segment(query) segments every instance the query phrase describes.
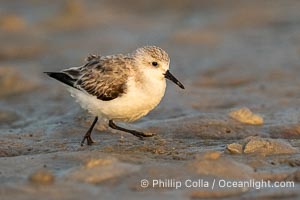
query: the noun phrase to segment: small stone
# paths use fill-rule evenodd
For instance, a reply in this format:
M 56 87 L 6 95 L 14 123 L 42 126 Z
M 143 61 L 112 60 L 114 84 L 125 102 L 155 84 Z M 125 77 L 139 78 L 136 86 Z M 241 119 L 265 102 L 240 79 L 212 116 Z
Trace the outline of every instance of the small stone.
M 243 152 L 243 146 L 241 144 L 237 143 L 231 143 L 233 144 L 228 144 L 226 148 L 231 154 L 242 154 Z
M 195 161 L 193 161 L 188 164 L 188 168 L 192 171 L 199 175 L 211 175 L 215 177 L 227 178 L 234 179 L 245 179 L 252 178 L 254 174 L 254 171 L 252 167 L 248 165 L 238 162 L 234 160 L 229 157 L 224 156 L 220 156 L 219 158 L 214 160 L 212 159 L 207 159 L 207 157 L 209 158 L 212 156 L 207 156 L 205 153 L 204 155 L 200 155 L 196 157 Z
M 111 159 L 93 159 L 87 162 L 85 166 L 83 167 L 74 168 L 74 169 L 68 176 L 69 179 L 92 184 L 99 184 L 105 181 L 119 178 L 120 177 L 125 176 L 131 173 L 136 172 L 139 168 L 138 166 L 120 162 L 117 159 L 113 158 Z
M 298 182 L 300 182 L 300 170 L 296 170 L 298 171 L 293 172 L 290 176 L 286 178 L 286 180 Z
M 220 158 L 221 154 L 221 153 L 217 151 L 213 151 L 211 152 L 207 152 L 204 156 L 205 159 L 212 160 L 216 160 Z
M 263 124 L 264 120 L 263 120 L 262 116 L 258 115 L 259 114 L 254 114 L 251 110 L 245 107 L 237 110 L 235 110 L 229 113 L 229 116 L 234 119 L 242 123 L 254 125 L 259 125 Z
M 265 155 L 278 154 L 289 154 L 296 153 L 299 151 L 298 150 L 285 141 L 280 139 L 275 139 L 256 137 L 249 137 L 245 139 L 246 143 L 244 149 L 244 153 L 260 153 Z
M 288 163 L 291 167 L 296 167 L 300 166 L 300 160 L 289 160 Z
M 88 161 L 85 165 L 85 167 L 90 168 L 97 167 L 95 166 L 100 166 L 109 165 L 113 163 L 113 160 L 109 159 L 92 159 Z
M 43 169 L 44 170 L 40 170 L 35 172 L 31 175 L 29 177 L 29 181 L 35 184 L 39 184 L 44 185 L 53 184 L 55 179 L 54 175 L 50 171 Z

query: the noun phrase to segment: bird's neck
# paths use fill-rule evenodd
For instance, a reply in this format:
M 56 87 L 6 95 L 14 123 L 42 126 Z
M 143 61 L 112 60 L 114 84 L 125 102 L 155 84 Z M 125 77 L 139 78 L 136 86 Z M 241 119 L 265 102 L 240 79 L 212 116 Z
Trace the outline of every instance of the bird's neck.
M 162 98 L 165 92 L 166 86 L 166 81 L 164 77 L 160 77 L 156 75 L 158 74 L 151 74 L 151 71 L 142 71 L 144 72 L 140 72 L 139 77 L 140 75 L 140 80 L 139 85 L 140 89 L 144 91 L 145 94 L 150 96 Z

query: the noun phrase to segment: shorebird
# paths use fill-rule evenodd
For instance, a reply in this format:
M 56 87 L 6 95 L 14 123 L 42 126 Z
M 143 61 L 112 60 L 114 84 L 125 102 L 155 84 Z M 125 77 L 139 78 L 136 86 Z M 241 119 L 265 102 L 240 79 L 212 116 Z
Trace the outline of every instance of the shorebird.
M 95 142 L 91 138 L 92 131 L 100 116 L 108 120 L 108 124 L 111 128 L 129 133 L 140 138 L 153 136 L 154 134 L 141 132 L 134 130 L 126 129 L 115 124 L 114 121 L 121 122 L 134 122 L 147 114 L 159 104 L 165 93 L 166 83 L 166 79 L 171 80 L 181 88 L 184 89 L 184 86 L 170 73 L 169 68 L 170 59 L 167 53 L 161 48 L 154 46 L 147 46 L 137 49 L 128 55 L 119 54 L 107 56 L 101 56 L 91 55 L 87 57 L 86 64 L 82 66 L 65 69 L 59 72 L 44 72 L 49 76 L 65 84 L 72 95 L 81 106 L 81 107 L 96 117 L 87 132 L 85 133 L 81 142 L 81 147 L 87 141 L 88 146 Z

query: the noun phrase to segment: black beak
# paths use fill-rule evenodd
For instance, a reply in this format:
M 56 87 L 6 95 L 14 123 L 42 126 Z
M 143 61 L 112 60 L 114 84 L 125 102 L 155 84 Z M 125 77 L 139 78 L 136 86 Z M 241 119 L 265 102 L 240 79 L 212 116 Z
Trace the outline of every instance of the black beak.
M 181 88 L 184 89 L 184 88 L 183 84 L 178 81 L 170 72 L 168 69 L 165 74 L 164 73 L 165 78 L 170 80 L 176 84 Z

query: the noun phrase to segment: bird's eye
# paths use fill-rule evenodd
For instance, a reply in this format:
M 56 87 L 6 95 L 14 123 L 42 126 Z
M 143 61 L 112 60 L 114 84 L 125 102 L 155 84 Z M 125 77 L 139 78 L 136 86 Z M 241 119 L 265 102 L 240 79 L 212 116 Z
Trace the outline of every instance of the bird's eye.
M 157 66 L 159 64 L 156 62 L 152 62 L 152 66 Z

